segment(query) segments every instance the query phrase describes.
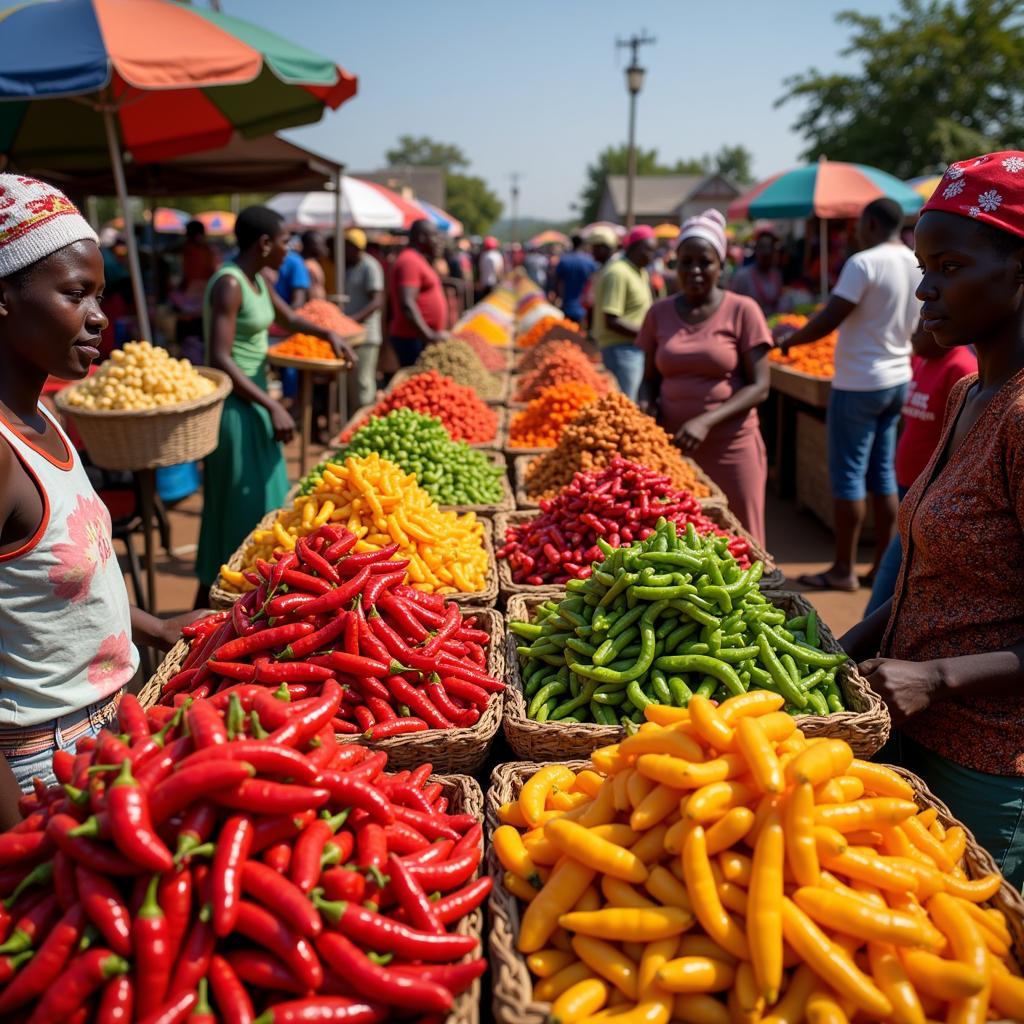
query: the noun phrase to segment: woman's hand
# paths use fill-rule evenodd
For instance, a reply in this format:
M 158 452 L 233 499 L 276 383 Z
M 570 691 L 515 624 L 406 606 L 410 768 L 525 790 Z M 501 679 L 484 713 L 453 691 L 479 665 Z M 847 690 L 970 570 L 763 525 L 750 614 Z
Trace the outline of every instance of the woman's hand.
M 269 408 L 272 426 L 275 440 L 285 444 L 289 443 L 294 436 L 296 428 L 295 420 L 280 402 L 274 402 Z
M 339 334 L 333 331 L 327 331 L 327 338 L 333 349 L 336 357 L 344 363 L 346 369 L 351 369 L 355 366 L 357 357 L 351 345 Z
M 695 451 L 706 439 L 712 425 L 704 416 L 697 416 L 682 425 L 675 437 L 676 441 L 684 451 Z
M 180 639 L 182 630 L 185 626 L 214 613 L 209 609 L 201 609 L 187 612 L 165 619 L 157 619 L 161 626 L 154 636 L 155 646 L 164 651 L 168 651 Z
M 894 726 L 898 726 L 908 719 L 929 707 L 942 689 L 942 679 L 935 662 L 910 662 L 901 660 L 876 658 L 860 663 L 859 668 L 871 687 L 882 699 L 888 707 Z

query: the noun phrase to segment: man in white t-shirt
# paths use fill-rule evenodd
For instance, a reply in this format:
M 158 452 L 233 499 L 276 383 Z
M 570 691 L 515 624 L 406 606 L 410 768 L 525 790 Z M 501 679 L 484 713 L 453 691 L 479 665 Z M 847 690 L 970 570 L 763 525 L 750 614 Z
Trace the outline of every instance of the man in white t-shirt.
M 870 586 L 894 530 L 898 506 L 894 461 L 899 419 L 911 373 L 911 339 L 917 327 L 921 305 L 915 294 L 922 277 L 916 258 L 899 237 L 904 214 L 899 204 L 887 198 L 870 202 L 861 215 L 858 232 L 865 247 L 846 262 L 826 307 L 803 327 L 780 340 L 783 351 L 818 340 L 838 328 L 834 375 L 827 413 L 829 475 L 835 511 L 836 550 L 834 564 L 824 571 L 799 578 L 808 588 L 856 591 L 862 583 Z M 875 519 L 875 555 L 870 575 L 859 581 L 856 572 L 857 545 L 866 513 L 866 493 L 871 492 Z

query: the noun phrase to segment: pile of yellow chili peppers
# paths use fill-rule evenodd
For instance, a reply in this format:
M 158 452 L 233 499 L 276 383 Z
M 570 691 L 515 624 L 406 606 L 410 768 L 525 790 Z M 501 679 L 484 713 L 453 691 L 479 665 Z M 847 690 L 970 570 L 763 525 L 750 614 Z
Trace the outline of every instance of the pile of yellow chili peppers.
M 1001 911 L 980 906 L 995 894 L 1003 879 L 997 874 L 970 881 L 961 866 L 967 838 L 961 826 L 943 827 L 934 809 L 920 811 L 910 783 L 886 767 L 857 759 L 841 739 L 805 739 L 775 693 L 754 691 L 716 705 L 696 695 L 686 709 L 652 705 L 639 732 L 592 754 L 592 767 L 576 772 L 561 764 L 546 765 L 525 782 L 516 802 L 502 805 L 493 839 L 507 888 L 524 902 L 517 945 L 535 976 L 534 999 L 552 1003 L 551 1024 L 665 1024 L 672 1020 L 710 1024 L 737 1022 L 839 1024 L 852 1020 L 924 1024 L 929 1020 L 982 1022 L 994 1016 L 1024 1021 L 1024 984 L 1010 958 L 1011 936 Z
M 462 515 L 441 511 L 427 492 L 419 486 L 414 475 L 406 474 L 396 465 L 373 452 L 365 457 L 350 457 L 342 464 L 325 467 L 321 481 L 313 493 L 295 498 L 292 508 L 281 510 L 271 528 L 255 531 L 245 552 L 243 570 L 235 571 L 223 565 L 219 574 L 223 588 L 241 593 L 252 588 L 243 573 L 259 559 L 269 560 L 274 550 L 291 550 L 299 538 L 314 532 L 327 523 L 336 523 L 348 528 L 360 538 L 354 549 L 357 553 L 397 544 L 396 559 L 409 559 L 408 576 L 410 585 L 430 593 L 475 592 L 485 589 L 489 564 L 483 541 L 485 524 L 472 513 Z

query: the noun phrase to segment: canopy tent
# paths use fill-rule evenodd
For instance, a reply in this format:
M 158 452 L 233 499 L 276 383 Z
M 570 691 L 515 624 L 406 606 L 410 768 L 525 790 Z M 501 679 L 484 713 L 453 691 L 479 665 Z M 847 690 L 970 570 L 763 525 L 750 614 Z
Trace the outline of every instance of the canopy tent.
M 435 224 L 442 233 L 450 237 L 457 237 L 463 234 L 464 229 L 461 221 L 445 211 L 422 199 L 417 198 L 415 201 Z
M 417 203 L 410 202 L 383 186 L 346 175 L 342 180 L 341 205 L 341 222 L 366 229 L 407 230 L 416 220 L 428 218 L 427 211 Z M 292 227 L 332 227 L 336 221 L 335 211 L 336 195 L 335 191 L 314 191 L 310 192 L 283 192 L 270 199 L 267 204 L 279 213 Z
M 813 215 L 820 220 L 821 282 L 822 298 L 828 290 L 827 220 L 858 217 L 868 203 L 883 197 L 894 199 L 907 215 L 916 213 L 924 203 L 923 197 L 908 185 L 888 173 L 869 166 L 822 159 L 815 163 L 777 174 L 757 184 L 730 204 L 727 214 L 730 220 L 753 219 L 803 219 Z
M 135 300 L 142 334 L 151 336 L 124 172 L 125 161 L 144 163 L 227 145 L 236 130 L 249 138 L 319 120 L 325 108 L 335 109 L 355 94 L 358 80 L 333 62 L 250 23 L 209 9 L 162 0 L 52 0 L 46 3 L 22 4 L 0 12 L 0 49 L 5 55 L 0 77 L 0 134 L 0 150 L 16 167 L 44 166 L 62 152 L 75 154 L 84 166 L 102 167 L 109 160 L 124 216 Z

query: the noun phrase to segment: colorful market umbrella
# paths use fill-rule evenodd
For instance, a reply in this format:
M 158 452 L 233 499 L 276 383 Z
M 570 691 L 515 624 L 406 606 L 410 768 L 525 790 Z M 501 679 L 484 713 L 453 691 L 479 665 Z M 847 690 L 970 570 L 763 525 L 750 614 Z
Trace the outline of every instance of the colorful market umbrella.
M 930 175 L 908 179 L 905 183 L 921 196 L 922 196 L 926 203 L 928 201 L 942 179 L 943 175 Z
M 417 220 L 428 217 L 426 210 L 417 203 L 409 201 L 381 185 L 345 175 L 342 180 L 340 219 L 342 223 L 366 229 L 406 230 Z M 280 193 L 269 200 L 267 205 L 274 209 L 293 227 L 307 227 L 334 228 L 338 212 L 336 208 L 336 193 L 329 191 Z
M 678 236 L 680 231 L 679 225 L 666 222 L 655 226 L 654 231 L 657 240 L 673 242 Z
M 601 228 L 606 228 L 611 230 L 620 239 L 625 236 L 626 230 L 624 226 L 610 222 L 604 221 L 598 221 L 589 224 L 580 229 L 579 234 L 585 238 L 596 229 Z
M 461 221 L 445 211 L 422 199 L 416 198 L 416 202 L 436 225 L 441 232 L 450 237 L 457 237 L 463 234 L 464 229 Z
M 229 211 L 206 211 L 197 214 L 195 218 L 203 224 L 207 234 L 213 236 L 224 236 L 231 235 L 234 231 L 236 215 Z
M 140 326 L 148 338 L 149 325 L 123 171 L 123 159 L 145 162 L 226 145 L 236 131 L 251 137 L 318 121 L 326 108 L 335 109 L 356 93 L 357 79 L 331 61 L 241 19 L 199 6 L 163 0 L 51 0 L 45 3 L 21 3 L 0 13 L 0 150 L 19 170 L 46 164 L 55 153 L 70 152 L 99 166 L 112 162 L 118 195 L 127 219 L 127 239 Z
M 813 216 L 819 218 L 823 253 L 827 252 L 827 220 L 858 217 L 865 206 L 875 199 L 886 197 L 896 200 L 908 215 L 916 213 L 925 201 L 914 189 L 888 173 L 871 166 L 824 160 L 778 174 L 761 182 L 735 200 L 728 208 L 729 220 L 753 219 L 801 219 Z M 827 290 L 827 259 L 821 258 L 822 296 Z
M 527 245 L 537 248 L 547 245 L 552 245 L 557 244 L 567 248 L 571 243 L 569 237 L 563 233 L 556 230 L 545 230 L 532 237 L 527 243 Z

